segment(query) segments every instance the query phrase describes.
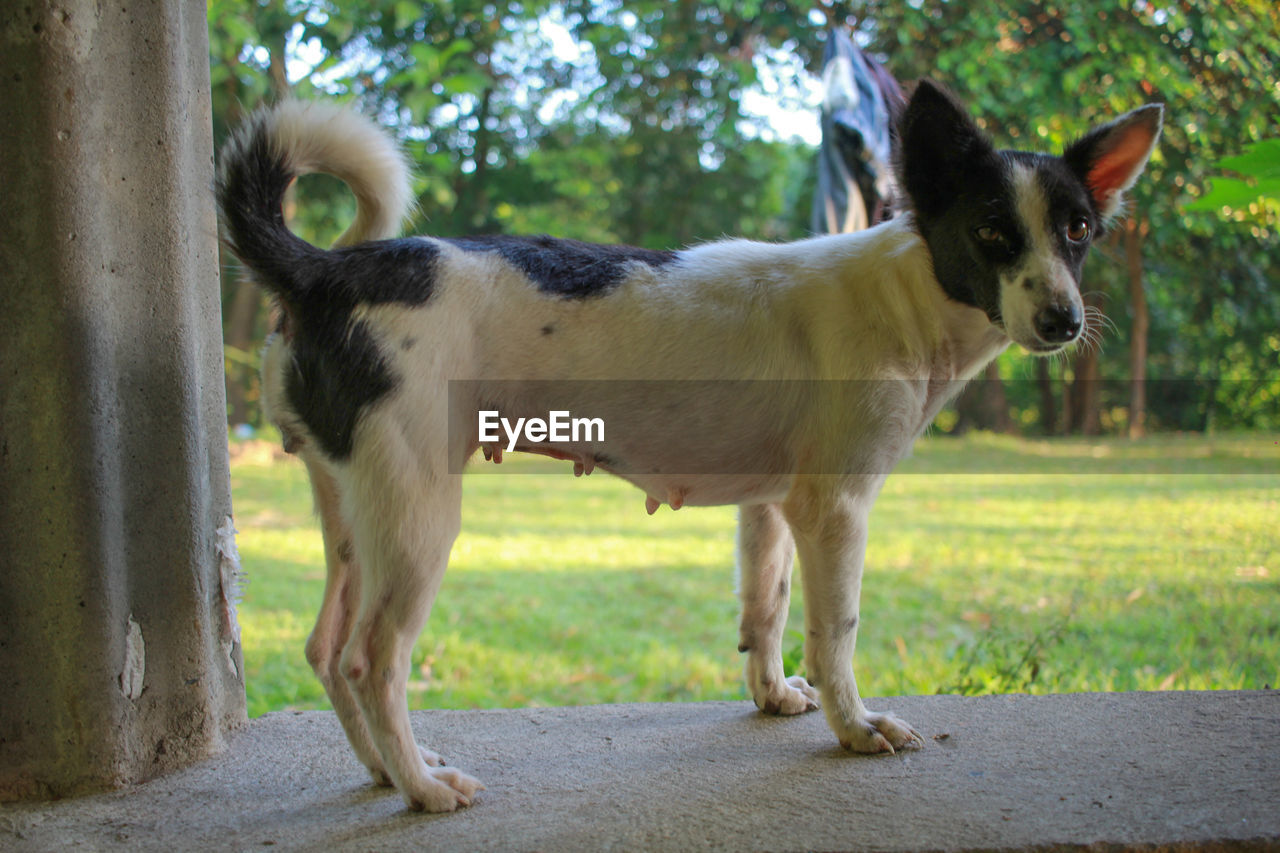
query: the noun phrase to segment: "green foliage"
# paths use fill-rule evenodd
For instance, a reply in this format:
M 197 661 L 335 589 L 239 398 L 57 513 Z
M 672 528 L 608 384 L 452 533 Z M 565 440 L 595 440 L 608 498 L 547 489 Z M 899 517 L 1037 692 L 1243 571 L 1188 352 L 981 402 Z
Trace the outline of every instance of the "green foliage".
M 1280 445 L 1275 436 L 1094 442 L 1071 440 L 1025 442 L 977 434 L 962 439 L 926 439 L 886 485 L 872 514 L 858 648 L 858 681 L 866 696 L 1017 690 L 1039 693 L 1097 690 L 1259 688 L 1280 683 L 1280 542 L 1273 533 L 1280 504 Z M 414 707 L 484 707 L 743 698 L 733 582 L 734 511 L 730 508 L 644 514 L 640 491 L 604 474 L 574 480 L 565 464 L 519 456 L 466 475 L 462 533 L 432 617 L 414 650 L 410 701 Z M 322 548 L 303 468 L 296 460 L 272 461 L 267 445 L 237 445 L 232 475 L 240 551 L 251 581 L 240 609 L 251 715 L 282 708 L 328 707 L 322 689 L 303 659 L 303 646 L 320 601 L 324 573 Z M 797 582 L 790 631 L 784 641 L 789 674 L 800 664 L 801 591 Z
M 1280 138 L 1264 139 L 1247 148 L 1243 154 L 1224 158 L 1217 164 L 1219 169 L 1237 172 L 1241 177 L 1221 177 L 1213 179 L 1210 192 L 1186 208 L 1189 210 L 1219 212 L 1223 217 L 1243 221 L 1247 219 L 1266 227 L 1274 228 L 1280 215 Z

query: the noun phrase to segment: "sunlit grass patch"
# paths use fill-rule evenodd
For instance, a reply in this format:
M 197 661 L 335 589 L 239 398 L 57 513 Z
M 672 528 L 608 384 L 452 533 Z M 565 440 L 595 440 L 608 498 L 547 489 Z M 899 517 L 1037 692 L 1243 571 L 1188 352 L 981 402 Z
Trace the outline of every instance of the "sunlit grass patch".
M 1280 682 L 1280 453 L 1272 436 L 1094 442 L 929 438 L 887 483 L 872 515 L 857 669 L 863 694 L 1259 687 Z M 644 513 L 642 492 L 603 474 L 574 479 L 567 464 L 518 457 L 465 478 L 464 526 L 431 618 L 415 649 L 409 699 L 414 707 L 494 707 L 742 697 L 733 568 L 735 511 L 730 507 Z M 328 707 L 302 655 L 323 588 L 323 552 L 303 466 L 262 453 L 244 453 L 232 465 L 239 547 L 250 581 L 240 609 L 251 715 L 283 707 Z M 787 658 L 799 660 L 800 593 L 796 588 Z

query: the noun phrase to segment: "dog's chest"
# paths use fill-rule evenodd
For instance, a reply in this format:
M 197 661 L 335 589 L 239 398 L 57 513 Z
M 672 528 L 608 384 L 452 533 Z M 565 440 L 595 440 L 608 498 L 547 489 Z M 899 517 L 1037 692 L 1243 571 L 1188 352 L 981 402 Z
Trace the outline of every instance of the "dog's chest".
M 985 316 L 969 333 L 945 339 L 937 348 L 927 368 L 918 434 L 924 432 L 947 404 L 951 401 L 1009 345 L 1010 341 L 1003 333 L 985 321 Z

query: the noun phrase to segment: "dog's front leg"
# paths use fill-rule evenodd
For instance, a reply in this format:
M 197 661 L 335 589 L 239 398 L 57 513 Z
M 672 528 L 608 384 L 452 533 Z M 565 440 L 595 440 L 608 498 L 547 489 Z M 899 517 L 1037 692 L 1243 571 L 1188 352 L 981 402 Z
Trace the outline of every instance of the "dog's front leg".
M 819 688 L 822 704 L 830 725 L 843 747 L 852 751 L 867 753 L 892 752 L 905 746 L 924 743 L 917 732 L 891 714 L 869 712 L 860 699 L 852 664 L 855 651 L 868 512 L 884 478 L 869 476 L 852 480 L 829 477 L 805 477 L 799 479 L 783 508 L 797 544 L 802 574 L 805 611 L 805 658 L 810 679 Z
M 795 715 L 819 708 L 817 690 L 798 674 L 786 679 L 782 659 L 781 642 L 788 616 L 791 579 L 795 544 L 780 507 L 773 504 L 740 506 L 738 536 L 739 591 L 742 603 L 739 651 L 747 655 L 744 676 L 756 706 L 766 714 Z

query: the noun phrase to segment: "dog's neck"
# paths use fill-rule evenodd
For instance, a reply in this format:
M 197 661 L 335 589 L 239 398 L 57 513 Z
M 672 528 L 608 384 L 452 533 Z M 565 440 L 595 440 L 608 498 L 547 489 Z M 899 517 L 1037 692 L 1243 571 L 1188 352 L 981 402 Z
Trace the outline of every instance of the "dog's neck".
M 941 344 L 935 354 L 931 378 L 967 381 L 975 377 L 1010 345 L 1011 341 L 1004 331 L 992 324 L 981 310 L 958 303 L 944 296 L 940 301 L 938 309 L 941 320 L 942 333 Z
M 873 337 L 879 346 L 859 349 L 864 353 L 874 352 L 879 362 L 875 373 L 938 383 L 963 382 L 974 377 L 1009 345 L 1011 339 L 980 310 L 949 298 L 935 276 L 929 249 L 917 231 L 911 215 L 907 214 L 862 233 L 818 239 L 845 242 L 826 256 L 835 262 L 830 274 L 842 292 L 842 310 L 832 320 L 845 323 L 855 334 Z
M 830 289 L 824 297 L 811 292 L 808 297 L 811 339 L 830 343 L 818 371 L 825 377 L 906 382 L 919 390 L 916 433 L 923 431 L 944 405 L 1010 344 L 1010 339 L 983 311 L 951 299 L 935 277 L 931 253 L 908 214 L 869 230 L 854 234 L 817 238 L 810 247 L 811 281 L 826 281 Z

